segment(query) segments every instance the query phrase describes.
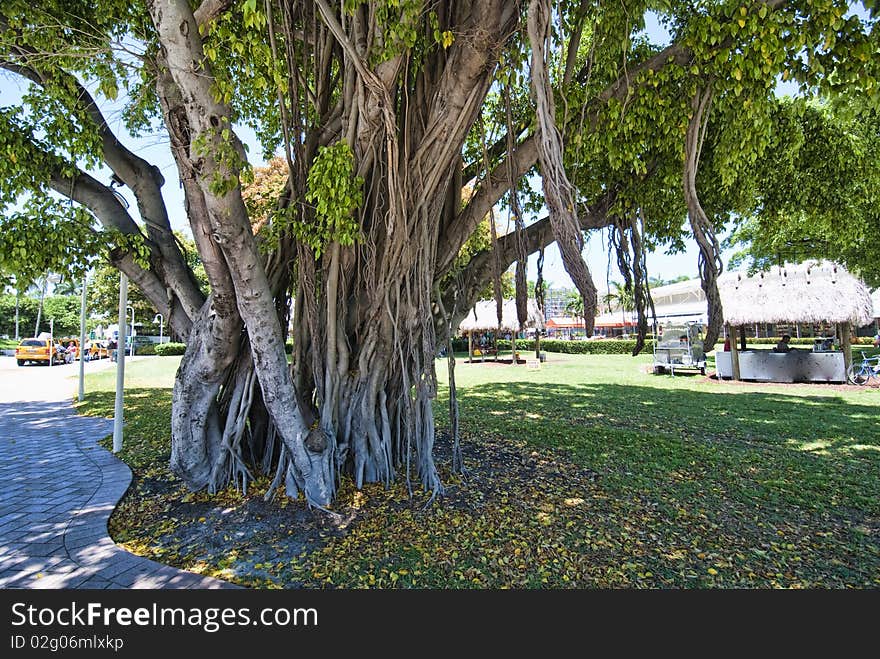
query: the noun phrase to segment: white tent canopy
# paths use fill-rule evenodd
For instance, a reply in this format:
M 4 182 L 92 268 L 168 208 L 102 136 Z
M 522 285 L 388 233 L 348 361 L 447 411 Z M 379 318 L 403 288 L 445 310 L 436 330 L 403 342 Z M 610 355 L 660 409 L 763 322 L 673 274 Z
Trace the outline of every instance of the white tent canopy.
M 865 284 L 845 270 L 841 265 L 826 261 L 811 261 L 796 265 L 788 264 L 749 276 L 745 273 L 731 272 L 724 275 L 717 281 L 726 323 L 736 326 L 758 323 L 850 323 L 854 327 L 864 326 L 872 320 L 873 312 L 871 296 Z
M 470 310 L 459 326 L 459 331 L 463 332 L 482 331 L 491 331 L 499 329 L 496 304 L 494 300 L 477 302 L 474 308 Z M 500 329 L 504 331 L 519 331 L 519 325 L 515 300 L 504 300 L 502 304 L 502 320 Z M 544 329 L 544 320 L 536 301 L 529 299 L 527 305 L 527 320 L 525 324 L 526 328 Z

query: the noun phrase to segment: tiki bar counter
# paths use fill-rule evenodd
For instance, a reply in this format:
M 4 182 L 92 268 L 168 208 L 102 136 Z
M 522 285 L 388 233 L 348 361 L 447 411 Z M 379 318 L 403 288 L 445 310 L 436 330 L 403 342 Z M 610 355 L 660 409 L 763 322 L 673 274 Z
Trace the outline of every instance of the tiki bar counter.
M 785 353 L 776 353 L 770 350 L 747 350 L 739 353 L 740 380 L 747 380 L 777 382 L 844 382 L 847 378 L 843 351 L 813 352 L 806 350 L 795 350 Z M 733 374 L 731 352 L 717 352 L 716 357 L 716 371 L 721 378 L 732 378 Z

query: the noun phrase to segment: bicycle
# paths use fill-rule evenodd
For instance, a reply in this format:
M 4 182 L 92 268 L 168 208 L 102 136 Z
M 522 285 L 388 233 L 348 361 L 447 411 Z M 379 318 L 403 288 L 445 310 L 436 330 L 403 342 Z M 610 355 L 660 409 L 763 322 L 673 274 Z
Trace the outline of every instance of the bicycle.
M 875 378 L 880 382 L 880 355 L 872 357 L 867 357 L 863 351 L 861 363 L 853 362 L 848 371 L 847 376 L 847 380 L 851 383 L 857 385 L 865 385 L 871 378 Z

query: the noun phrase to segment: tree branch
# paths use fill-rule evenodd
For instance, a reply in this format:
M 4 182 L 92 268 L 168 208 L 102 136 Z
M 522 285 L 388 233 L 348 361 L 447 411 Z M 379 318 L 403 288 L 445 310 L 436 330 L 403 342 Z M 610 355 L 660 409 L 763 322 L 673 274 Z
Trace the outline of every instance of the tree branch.
M 89 209 L 105 228 L 129 235 L 140 235 L 140 229 L 110 189 L 86 173 L 81 172 L 74 178 L 67 177 L 56 171 L 51 174 L 49 184 L 52 189 Z M 172 324 L 177 332 L 187 334 L 191 323 L 191 318 L 179 301 L 174 298 L 169 299 L 166 286 L 157 274 L 140 266 L 130 253 L 115 249 L 110 257 L 111 263 L 126 274 L 144 294 L 147 298 Z
M 203 0 L 199 7 L 195 10 L 194 15 L 197 25 L 202 26 L 208 24 L 230 8 L 233 4 L 235 0 Z
M 49 184 L 52 189 L 62 195 L 86 207 L 92 212 L 105 228 L 129 235 L 135 235 L 140 234 L 140 229 L 125 208 L 116 197 L 108 186 L 104 185 L 88 174 L 81 171 L 73 178 L 64 175 L 59 171 L 52 171 L 50 175 Z
M 5 69 L 22 76 L 43 87 L 50 85 L 53 79 L 61 80 L 75 91 L 74 108 L 86 114 L 96 127 L 102 142 L 102 158 L 111 171 L 131 189 L 135 196 L 140 216 L 146 224 L 147 233 L 159 253 L 153 261 L 167 271 L 167 276 L 163 276 L 168 286 L 179 298 L 191 322 L 204 302 L 204 298 L 174 239 L 161 188 L 165 181 L 159 169 L 135 154 L 122 144 L 111 129 L 93 96 L 80 83 L 76 77 L 62 70 L 52 70 L 49 74 L 26 64 L 3 60 L 0 64 Z M 20 46 L 18 50 L 23 59 L 36 58 L 38 53 Z
M 191 138 L 192 131 L 186 113 L 183 98 L 160 53 L 156 88 L 171 144 L 171 151 L 177 166 L 184 192 L 186 211 L 193 237 L 207 274 L 212 293 L 212 303 L 219 314 L 224 317 L 237 314 L 234 289 L 227 265 L 218 246 L 214 240 L 204 194 L 195 177 L 194 166 L 190 158 Z
M 486 149 L 490 162 L 505 155 L 508 151 L 508 135 L 505 133 Z M 478 158 L 465 166 L 462 173 L 462 177 L 464 181 L 469 181 L 475 179 L 480 175 L 484 168 L 482 159 Z M 514 139 L 515 143 L 528 128 L 530 123 L 522 121 L 514 127 L 517 131 Z
M 498 51 L 514 32 L 517 14 L 511 13 L 507 3 L 496 1 L 471 4 L 469 17 L 455 30 L 459 35 L 453 44 L 428 108 L 425 132 L 412 159 L 414 171 L 423 172 L 427 197 L 441 181 L 446 181 L 452 161 L 461 154 L 453 145 L 460 145 L 475 121 L 492 81 L 492 75 L 498 61 Z M 438 148 L 438 144 L 450 146 Z
M 620 100 L 626 95 L 631 86 L 631 81 L 641 73 L 650 69 L 656 72 L 669 64 L 675 64 L 681 66 L 689 62 L 693 55 L 691 51 L 680 43 L 674 43 L 650 58 L 621 73 L 615 81 L 599 94 L 598 101 L 606 102 L 612 98 Z M 792 0 L 764 0 L 763 4 L 768 7 L 771 11 L 779 8 Z M 575 77 L 580 82 L 584 82 L 588 71 L 584 68 L 579 71 Z M 727 47 L 733 43 L 733 37 L 727 37 L 720 46 Z
M 444 296 L 448 299 L 452 294 L 458 297 L 456 317 L 452 319 L 453 327 L 457 327 L 460 322 L 475 303 L 480 292 L 492 278 L 493 266 L 492 261 L 493 257 L 491 248 L 475 254 L 461 273 L 454 291 L 450 290 L 444 291 Z M 616 189 L 606 193 L 598 203 L 579 214 L 579 226 L 584 231 L 608 227 L 613 221 L 607 214 L 617 196 Z M 522 237 L 526 254 L 532 254 L 553 243 L 555 239 L 549 217 L 545 217 L 526 228 Z M 498 239 L 498 252 L 501 269 L 505 269 L 518 259 L 517 238 L 515 232 L 511 232 Z M 452 308 L 451 302 L 446 307 Z
M 332 10 L 324 0 L 314 0 L 325 23 L 356 69 L 363 81 L 377 94 L 387 93 L 387 89 L 381 84 L 376 75 L 367 65 L 359 55 L 355 46 L 351 42 Z
M 442 229 L 441 243 L 438 248 L 438 271 L 442 271 L 451 264 L 465 240 L 470 236 L 491 207 L 503 196 L 507 187 L 504 174 L 507 170 L 507 162 L 501 162 L 493 171 L 491 176 L 482 182 L 469 202 L 454 221 Z M 639 74 L 650 69 L 655 72 L 669 65 L 683 66 L 692 58 L 692 51 L 679 43 L 669 46 L 650 58 L 623 73 L 597 96 L 596 100 L 604 104 L 613 98 L 619 100 L 625 97 L 636 85 L 634 81 Z M 521 176 L 537 163 L 538 155 L 534 133 L 522 141 L 513 154 L 507 154 L 507 158 L 513 158 L 513 171 Z M 489 153 L 499 155 L 505 152 L 506 137 L 502 137 L 490 147 Z M 763 4 L 772 10 L 778 9 L 791 0 L 764 0 Z M 472 163 L 464 171 L 474 177 L 482 163 Z M 575 77 L 580 82 L 587 73 L 583 68 Z M 598 116 L 598 110 L 594 110 L 586 115 L 593 120 Z M 724 43 L 728 45 L 734 41 L 729 37 Z M 596 121 L 589 121 L 584 125 L 594 125 Z
M 570 82 L 572 76 L 585 26 L 584 20 L 589 4 L 589 0 L 582 0 L 576 13 L 572 34 L 569 41 L 563 78 L 563 86 L 567 86 Z
M 512 167 L 513 179 L 518 180 L 536 164 L 538 156 L 537 142 L 533 137 L 529 137 L 491 171 L 488 177 L 483 180 L 470 200 L 449 225 L 442 227 L 438 255 L 437 272 L 442 272 L 453 262 L 461 246 L 473 232 L 496 202 L 509 190 L 508 167 Z
M 163 228 L 170 228 L 159 188 L 165 183 L 158 169 L 126 148 L 118 139 L 109 126 L 95 99 L 76 77 L 62 70 L 54 69 L 50 72 L 45 72 L 28 64 L 4 59 L 0 61 L 0 67 L 17 74 L 44 88 L 51 84 L 53 79 L 63 82 L 75 92 L 75 107 L 89 117 L 97 129 L 102 141 L 103 157 L 109 168 L 130 188 L 144 188 L 141 194 L 158 195 L 161 210 L 151 222 Z M 24 60 L 37 59 L 39 54 L 20 45 L 17 49 Z M 152 184 L 156 190 L 148 190 L 145 186 Z

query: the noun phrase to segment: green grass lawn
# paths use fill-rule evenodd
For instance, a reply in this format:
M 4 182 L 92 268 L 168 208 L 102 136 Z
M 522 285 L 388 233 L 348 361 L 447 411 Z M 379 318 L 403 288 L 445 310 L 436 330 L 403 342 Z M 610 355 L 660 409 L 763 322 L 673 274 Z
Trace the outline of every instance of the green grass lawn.
M 344 482 L 335 506 L 342 519 L 332 524 L 300 502 L 261 503 L 266 478 L 245 497 L 235 492 L 188 494 L 167 470 L 170 387 L 179 358 L 155 358 L 127 366 L 126 448 L 122 455 L 135 471 L 136 484 L 112 520 L 111 531 L 131 549 L 162 561 L 256 586 L 355 587 L 880 587 L 880 389 L 832 385 L 760 385 L 718 382 L 697 375 L 655 376 L 646 372 L 651 356 L 552 355 L 540 370 L 489 363 L 459 363 L 456 371 L 468 476 L 462 480 L 449 473 L 448 445 L 441 441 L 436 455 L 448 494 L 442 502 L 423 511 L 424 494 L 409 500 L 404 487 L 368 486 L 360 493 Z M 92 374 L 82 411 L 95 415 L 112 412 L 113 373 Z M 436 407 L 438 430 L 447 426 L 445 362 L 437 362 L 442 391 Z M 256 519 L 263 524 L 240 538 L 242 522 Z M 224 537 L 222 548 L 212 552 L 205 537 Z
M 126 390 L 137 389 L 166 389 L 170 390 L 173 386 L 175 376 L 181 356 L 171 357 L 153 357 L 132 361 L 126 360 L 125 367 L 125 384 Z M 115 392 L 116 382 L 116 367 L 106 369 L 86 375 L 88 391 Z

